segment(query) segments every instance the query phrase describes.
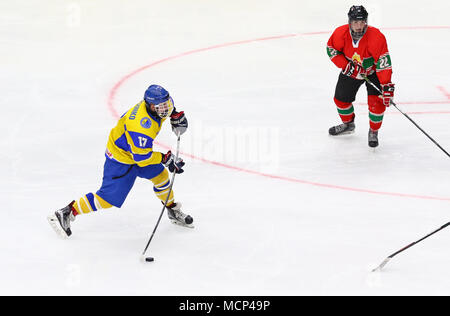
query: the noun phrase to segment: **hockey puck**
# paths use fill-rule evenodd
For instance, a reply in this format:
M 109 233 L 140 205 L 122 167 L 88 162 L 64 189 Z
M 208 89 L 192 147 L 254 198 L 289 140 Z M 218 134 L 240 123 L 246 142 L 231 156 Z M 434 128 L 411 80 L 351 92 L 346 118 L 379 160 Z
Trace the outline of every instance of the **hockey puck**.
M 154 258 L 152 257 L 146 257 L 145 260 L 147 262 L 153 262 L 154 260 Z

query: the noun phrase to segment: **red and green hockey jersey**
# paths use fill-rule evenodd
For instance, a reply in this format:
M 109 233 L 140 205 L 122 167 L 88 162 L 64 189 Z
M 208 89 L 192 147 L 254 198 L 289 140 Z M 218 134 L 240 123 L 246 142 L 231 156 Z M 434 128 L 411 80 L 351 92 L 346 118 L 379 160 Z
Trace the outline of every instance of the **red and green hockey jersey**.
M 334 31 L 327 43 L 327 53 L 333 63 L 339 68 L 344 69 L 350 60 L 354 60 L 364 67 L 368 75 L 376 71 L 379 80 L 381 84 L 385 84 L 391 82 L 392 70 L 392 66 L 385 36 L 375 27 L 368 26 L 366 32 L 358 42 L 354 43 L 351 36 L 348 24 L 339 27 Z

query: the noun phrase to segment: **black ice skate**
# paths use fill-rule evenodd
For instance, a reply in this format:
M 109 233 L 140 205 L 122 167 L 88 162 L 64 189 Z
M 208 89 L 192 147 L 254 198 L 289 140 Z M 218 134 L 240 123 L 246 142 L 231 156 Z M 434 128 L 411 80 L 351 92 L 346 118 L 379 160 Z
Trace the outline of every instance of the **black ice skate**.
M 329 134 L 333 136 L 336 136 L 350 134 L 354 133 L 355 128 L 355 124 L 354 121 L 352 121 L 348 123 L 339 124 L 341 125 L 334 126 L 329 129 Z
M 184 214 L 181 210 L 181 203 L 177 203 L 168 208 L 167 206 L 167 212 L 168 216 L 172 223 L 182 226 L 192 228 L 194 228 L 193 224 L 193 218 L 189 215 Z
M 378 131 L 374 131 L 371 129 L 369 129 L 368 138 L 368 143 L 369 147 L 375 148 L 376 147 L 379 145 L 378 138 Z
M 57 211 L 53 214 L 48 216 L 47 218 L 50 224 L 57 234 L 63 238 L 67 238 L 72 234 L 70 226 L 70 222 L 75 220 L 74 210 L 73 205 L 76 201 L 72 201 L 69 205 Z

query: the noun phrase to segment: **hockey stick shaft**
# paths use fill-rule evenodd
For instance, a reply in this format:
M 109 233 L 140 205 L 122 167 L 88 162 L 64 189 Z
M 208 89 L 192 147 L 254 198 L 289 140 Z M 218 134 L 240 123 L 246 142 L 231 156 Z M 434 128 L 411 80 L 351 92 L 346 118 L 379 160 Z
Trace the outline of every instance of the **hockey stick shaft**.
M 450 225 L 450 222 L 449 222 L 438 229 L 420 239 L 414 242 L 413 242 L 405 247 L 394 253 L 387 258 L 392 258 L 398 254 L 408 249 L 414 245 L 420 242 L 436 233 Z
M 175 175 L 176 177 L 176 173 L 174 170 L 171 181 L 168 194 L 165 201 L 161 212 L 157 222 L 152 233 L 150 238 L 147 243 L 145 248 L 142 254 L 142 256 L 144 256 L 151 242 L 158 227 L 167 205 L 172 189 L 174 183 Z M 177 147 L 176 151 L 175 160 L 176 162 L 178 160 L 180 143 L 180 136 L 178 133 L 177 138 Z
M 395 256 L 402 252 L 419 243 L 425 239 L 440 231 L 449 226 L 450 226 L 450 222 L 448 222 L 438 229 L 420 239 L 408 245 L 394 253 L 389 256 L 376 268 L 371 271 L 381 270 L 394 256 Z
M 423 133 L 438 147 L 449 157 L 450 157 L 450 154 L 438 143 L 427 133 L 413 120 L 404 112 L 391 100 L 390 103 L 402 114 L 409 120 Z M 365 76 L 363 76 L 364 80 L 370 84 L 373 87 L 381 94 L 382 94 L 382 91 L 371 81 Z

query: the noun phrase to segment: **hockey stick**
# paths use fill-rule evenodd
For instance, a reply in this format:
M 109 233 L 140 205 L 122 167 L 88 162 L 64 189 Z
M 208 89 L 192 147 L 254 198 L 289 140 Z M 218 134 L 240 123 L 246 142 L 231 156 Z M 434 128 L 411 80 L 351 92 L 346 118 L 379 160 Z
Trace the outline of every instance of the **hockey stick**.
M 147 262 L 151 262 L 155 261 L 153 257 L 145 257 L 146 252 L 151 242 L 158 227 L 165 210 L 167 206 L 168 200 L 172 191 L 173 186 L 176 173 L 175 171 L 172 176 L 171 183 L 170 185 L 168 194 L 157 222 L 155 226 L 151 236 L 147 243 L 147 244 L 141 256 L 141 261 Z M 175 157 L 175 161 L 179 160 L 178 159 L 180 143 L 180 134 L 177 134 L 177 148 Z
M 409 248 L 418 243 L 429 237 L 434 234 L 450 225 L 450 222 L 447 223 L 438 229 L 429 234 L 422 238 L 417 241 L 414 242 L 405 247 L 394 253 L 388 257 L 376 268 L 371 271 L 374 272 L 378 270 L 382 271 L 381 270 L 393 257 Z
M 390 103 L 402 114 L 409 120 L 421 131 L 437 146 L 449 157 L 450 157 L 450 154 L 443 148 L 429 135 L 413 120 L 404 112 L 391 100 L 390 99 Z M 382 94 L 382 91 L 371 81 L 365 76 L 363 75 L 364 80 L 372 86 L 381 94 Z

